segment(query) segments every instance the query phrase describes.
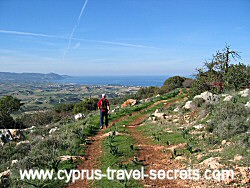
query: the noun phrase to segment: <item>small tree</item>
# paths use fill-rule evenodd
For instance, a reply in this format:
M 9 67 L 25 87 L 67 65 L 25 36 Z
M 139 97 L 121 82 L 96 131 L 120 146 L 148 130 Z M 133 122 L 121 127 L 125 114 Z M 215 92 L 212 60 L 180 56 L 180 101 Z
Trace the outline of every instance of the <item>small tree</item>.
M 211 91 L 215 93 L 220 93 L 225 89 L 230 89 L 234 84 L 234 88 L 238 89 L 238 87 L 235 87 L 238 83 L 243 81 L 243 77 L 249 78 L 249 73 L 245 73 L 248 72 L 244 70 L 244 66 L 241 64 L 237 66 L 235 65 L 230 65 L 231 59 L 236 60 L 241 58 L 237 51 L 232 50 L 231 51 L 230 46 L 226 45 L 222 52 L 218 51 L 215 54 L 210 62 L 206 61 L 203 68 L 201 69 L 197 69 L 198 73 L 195 75 L 196 79 L 193 83 L 191 87 L 192 89 L 191 93 L 194 95 L 199 94 L 207 90 Z M 236 72 L 238 72 L 237 74 L 236 83 L 234 83 L 232 76 L 234 76 Z M 247 69 L 246 66 L 245 69 Z
M 96 110 L 97 108 L 97 104 L 99 100 L 96 98 L 89 98 L 91 99 L 86 99 L 82 102 L 75 104 L 74 108 L 74 112 L 75 114 L 78 113 L 86 112 Z
M 231 88 L 235 90 L 239 90 L 241 88 L 245 87 L 249 87 L 250 85 L 250 66 L 247 66 L 241 63 L 237 64 L 228 66 L 228 71 L 226 75 L 225 80 L 226 87 L 231 89 Z
M 13 128 L 15 126 L 15 122 L 13 118 L 11 116 L 12 113 L 18 111 L 20 108 L 22 104 L 21 102 L 20 104 L 20 100 L 11 96 L 6 96 L 1 99 L 0 100 L 0 128 Z
M 183 87 L 183 83 L 185 80 L 185 78 L 183 77 L 177 76 L 173 76 L 175 77 L 171 77 L 167 79 L 164 83 L 164 84 L 161 89 L 162 89 L 163 92 L 169 92 L 177 88 Z

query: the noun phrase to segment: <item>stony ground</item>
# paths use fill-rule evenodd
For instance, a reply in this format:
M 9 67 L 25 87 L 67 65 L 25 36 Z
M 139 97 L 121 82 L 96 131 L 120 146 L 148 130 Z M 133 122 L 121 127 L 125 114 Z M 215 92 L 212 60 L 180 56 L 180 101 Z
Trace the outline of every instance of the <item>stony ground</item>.
M 155 119 L 150 118 L 150 114 L 143 114 L 138 117 L 126 127 L 128 134 L 136 140 L 136 146 L 138 149 L 137 157 L 140 162 L 145 168 L 147 174 L 150 169 L 159 170 L 161 169 L 166 171 L 170 169 L 184 169 L 191 165 L 191 160 L 184 156 L 173 157 L 172 153 L 177 148 L 186 148 L 186 143 L 177 144 L 168 146 L 156 144 L 151 137 L 146 136 L 137 128 L 141 126 L 147 126 L 144 122 L 149 119 L 154 122 Z M 248 167 L 245 168 L 241 167 L 235 167 L 236 176 L 242 178 L 239 180 L 230 180 L 220 181 L 200 180 L 196 181 L 192 180 L 150 180 L 148 177 L 140 181 L 140 184 L 145 187 L 209 187 L 249 187 L 249 182 L 250 172 Z M 86 152 L 88 155 L 78 167 L 79 170 L 86 169 L 90 170 L 93 169 L 100 169 L 101 165 L 98 159 L 101 155 L 103 151 L 101 144 L 102 139 L 108 136 L 108 133 L 105 134 L 103 129 L 97 135 L 91 138 L 92 142 L 88 147 Z M 194 164 L 193 169 L 204 169 L 210 167 L 217 169 L 221 167 L 219 162 L 220 158 L 211 157 L 199 164 Z M 174 123 L 181 128 L 180 121 L 185 121 L 189 125 L 195 126 L 191 122 L 190 117 L 196 117 L 195 111 L 194 114 L 188 113 L 184 117 L 179 117 L 176 115 L 166 116 L 164 121 L 169 121 L 170 118 L 173 124 Z M 93 181 L 78 181 L 69 185 L 70 188 L 93 187 L 94 183 Z M 149 109 L 161 103 L 165 103 L 164 108 L 167 109 L 171 105 L 179 101 L 168 102 L 166 99 L 155 103 L 146 109 Z M 122 121 L 131 116 L 139 115 L 142 111 L 138 111 L 113 121 L 110 126 Z M 200 124 L 191 134 L 197 134 L 203 128 Z M 224 148 L 214 148 L 214 150 L 209 150 L 210 153 L 219 152 Z M 205 156 L 204 154 L 196 154 L 195 156 L 198 160 Z M 239 161 L 242 156 L 236 156 L 235 161 Z M 246 181 L 242 183 L 235 183 L 235 181 Z M 165 130 L 171 132 L 171 129 L 168 128 Z M 170 152 L 162 152 L 167 150 L 172 151 Z M 225 145 L 228 143 L 221 143 Z

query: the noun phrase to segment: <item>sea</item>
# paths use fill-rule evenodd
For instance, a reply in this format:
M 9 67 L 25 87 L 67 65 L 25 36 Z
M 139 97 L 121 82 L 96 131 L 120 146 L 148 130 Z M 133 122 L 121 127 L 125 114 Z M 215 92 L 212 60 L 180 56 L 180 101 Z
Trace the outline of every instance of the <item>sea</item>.
M 170 76 L 158 75 L 141 75 L 131 76 L 133 75 L 125 76 L 118 76 L 111 75 L 113 76 L 83 76 L 71 77 L 61 80 L 56 80 L 53 82 L 60 83 L 68 83 L 86 85 L 111 85 L 130 86 L 141 86 L 145 87 L 150 86 L 163 86 L 163 85 L 165 81 Z

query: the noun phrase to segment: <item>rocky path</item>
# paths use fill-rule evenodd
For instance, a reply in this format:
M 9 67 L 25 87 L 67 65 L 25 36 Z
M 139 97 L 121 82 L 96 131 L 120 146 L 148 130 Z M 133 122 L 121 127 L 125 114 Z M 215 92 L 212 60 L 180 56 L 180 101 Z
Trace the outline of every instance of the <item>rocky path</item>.
M 147 114 L 143 114 L 137 118 L 127 127 L 129 131 L 131 136 L 135 138 L 137 142 L 137 146 L 139 149 L 138 158 L 143 164 L 147 170 L 147 174 L 150 169 L 159 170 L 159 169 L 166 170 L 170 168 L 177 168 L 176 163 L 174 165 L 170 160 L 170 156 L 167 154 L 162 152 L 162 147 L 158 145 L 153 145 L 151 138 L 144 137 L 135 127 L 139 125 L 149 116 Z M 101 140 L 104 138 L 104 130 L 100 130 L 97 135 L 91 138 L 92 142 L 87 148 L 86 152 L 88 155 L 84 161 L 78 166 L 78 170 L 87 169 L 85 170 L 100 169 L 101 163 L 97 160 L 102 154 Z M 147 187 L 183 187 L 180 182 L 165 180 L 151 180 L 146 178 L 146 179 L 141 181 L 141 184 Z M 93 181 L 83 180 L 79 180 L 74 183 L 69 184 L 67 188 L 87 188 L 93 186 Z M 154 108 L 153 107 L 161 103 L 166 103 L 168 100 L 164 100 L 154 103 L 146 109 Z M 112 124 L 117 123 L 124 120 L 130 116 L 128 115 L 120 118 L 116 120 L 112 121 Z M 165 104 L 165 107 L 170 106 L 173 102 Z M 131 115 L 133 116 L 142 112 L 138 111 L 140 112 L 135 112 Z
M 98 159 L 102 154 L 102 149 L 100 141 L 104 138 L 106 138 L 102 135 L 104 135 L 104 129 L 103 129 L 99 131 L 98 134 L 91 138 L 90 137 L 92 143 L 88 146 L 86 152 L 89 155 L 87 155 L 85 160 L 78 166 L 78 170 L 80 170 L 85 169 L 90 171 L 93 169 L 100 169 L 101 164 L 99 163 Z M 88 180 L 79 180 L 74 183 L 69 184 L 68 187 L 69 188 L 89 188 L 94 183 Z M 123 120 L 127 118 L 129 116 L 124 116 L 112 122 L 112 124 L 116 123 Z
M 128 128 L 130 132 L 130 135 L 136 139 L 137 143 L 137 145 L 135 145 L 139 148 L 138 159 L 140 161 L 141 161 L 146 170 L 144 171 L 147 175 L 151 169 L 157 171 L 162 170 L 166 171 L 170 169 L 177 169 L 179 168 L 179 164 L 175 162 L 174 164 L 170 159 L 171 155 L 163 152 L 164 146 L 162 146 L 156 145 L 152 143 L 151 138 L 144 137 L 137 129 L 136 131 L 136 127 L 130 126 Z M 163 188 L 178 187 L 183 187 L 179 181 L 169 180 L 166 179 L 164 180 L 155 179 L 157 180 L 151 180 L 148 178 L 143 179 L 145 180 L 141 180 L 141 184 L 145 187 L 159 187 Z
M 136 126 L 143 126 L 142 122 L 149 116 L 145 115 L 142 115 L 131 123 L 127 128 L 129 129 L 130 135 L 136 139 L 137 143 L 137 145 L 135 145 L 139 148 L 138 159 L 140 161 L 141 161 L 146 170 L 146 174 L 148 174 L 151 169 L 156 171 L 163 170 L 167 171 L 168 170 L 179 169 L 180 165 L 179 163 L 175 161 L 174 164 L 170 159 L 171 155 L 166 153 L 162 152 L 164 150 L 165 146 L 160 146 L 153 143 L 151 138 L 150 138 L 143 136 L 141 132 L 136 129 Z M 164 179 L 166 180 L 151 180 L 148 178 L 143 179 L 145 180 L 141 180 L 141 184 L 145 187 L 151 187 L 172 188 L 177 187 L 179 188 L 184 187 L 182 182 L 180 181 L 170 180 Z M 166 103 L 165 108 L 167 108 L 176 101 Z M 153 107 L 163 102 L 168 102 L 166 101 L 160 101 L 150 106 Z

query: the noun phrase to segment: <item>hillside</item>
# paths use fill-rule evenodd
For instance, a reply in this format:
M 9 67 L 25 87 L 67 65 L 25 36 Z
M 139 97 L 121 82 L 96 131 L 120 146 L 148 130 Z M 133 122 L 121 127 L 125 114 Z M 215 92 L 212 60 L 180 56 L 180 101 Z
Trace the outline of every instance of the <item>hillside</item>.
M 250 160 L 249 151 L 249 103 L 250 91 L 246 90 L 240 92 L 217 95 L 205 92 L 193 98 L 188 98 L 188 89 L 177 89 L 167 94 L 160 95 L 138 101 L 122 108 L 118 105 L 112 107 L 109 128 L 99 131 L 99 115 L 95 110 L 82 120 L 76 120 L 68 122 L 64 119 L 56 123 L 50 123 L 45 126 L 31 127 L 23 130 L 24 137 L 18 136 L 16 141 L 3 145 L 1 152 L 1 176 L 3 182 L 18 186 L 34 187 L 31 185 L 51 187 L 63 187 L 68 184 L 68 187 L 149 187 L 162 187 L 167 185 L 173 187 L 213 187 L 236 186 L 249 187 L 249 164 Z M 217 172 L 218 177 L 208 180 L 204 179 L 192 180 L 181 179 L 179 174 L 176 180 L 167 179 L 161 180 L 152 180 L 148 178 L 141 180 L 134 179 L 113 181 L 106 178 L 94 181 L 88 180 L 80 181 L 77 177 L 73 183 L 69 182 L 65 183 L 66 179 L 62 180 L 49 180 L 43 181 L 35 180 L 17 181 L 19 174 L 19 169 L 32 168 L 47 168 L 56 170 L 73 169 L 83 170 L 100 169 L 105 172 L 108 167 L 112 169 L 140 170 L 143 166 L 147 175 L 150 170 L 171 170 L 186 169 L 199 170 L 201 178 L 207 169 Z M 222 179 L 222 170 L 233 170 L 234 180 L 230 174 L 227 178 Z M 239 129 L 231 126 L 225 131 L 223 127 L 218 127 L 227 121 Z M 10 171 L 12 175 L 10 181 L 8 179 Z M 234 108 L 228 108 L 233 104 Z M 221 118 L 226 116 L 226 120 Z
M 230 64 L 230 56 L 237 57 L 237 52 L 226 47 L 222 53 L 218 51 L 211 62 L 206 62 L 203 68 L 198 69 L 194 79 L 187 79 L 179 76 L 175 76 L 167 79 L 162 87 L 130 88 L 126 90 L 90 87 L 84 88 L 71 88 L 70 93 L 65 93 L 66 89 L 61 86 L 58 91 L 67 95 L 75 91 L 88 91 L 91 95 L 81 100 L 67 103 L 68 99 L 52 108 L 16 115 L 23 105 L 21 100 L 11 95 L 6 95 L 0 99 L 0 124 L 1 128 L 0 159 L 0 187 L 44 187 L 48 188 L 59 187 L 102 187 L 106 188 L 113 187 L 201 187 L 250 187 L 250 83 L 250 66 L 241 63 L 235 64 Z M 109 127 L 100 130 L 100 113 L 97 107 L 99 93 L 105 90 L 110 97 L 111 109 L 109 116 Z M 21 178 L 20 169 L 35 170 L 41 173 L 45 170 L 50 170 L 50 175 L 43 180 L 36 178 Z M 50 93 L 39 90 L 41 96 L 51 97 L 56 94 L 54 90 Z M 24 91 L 31 99 L 30 91 Z M 93 91 L 97 92 L 97 97 L 93 97 Z M 12 127 L 20 129 L 10 129 Z
M 66 75 L 61 75 L 53 73 L 44 74 L 40 73 L 18 73 L 4 72 L 0 72 L 0 82 L 47 82 L 53 80 L 60 80 L 70 77 Z

